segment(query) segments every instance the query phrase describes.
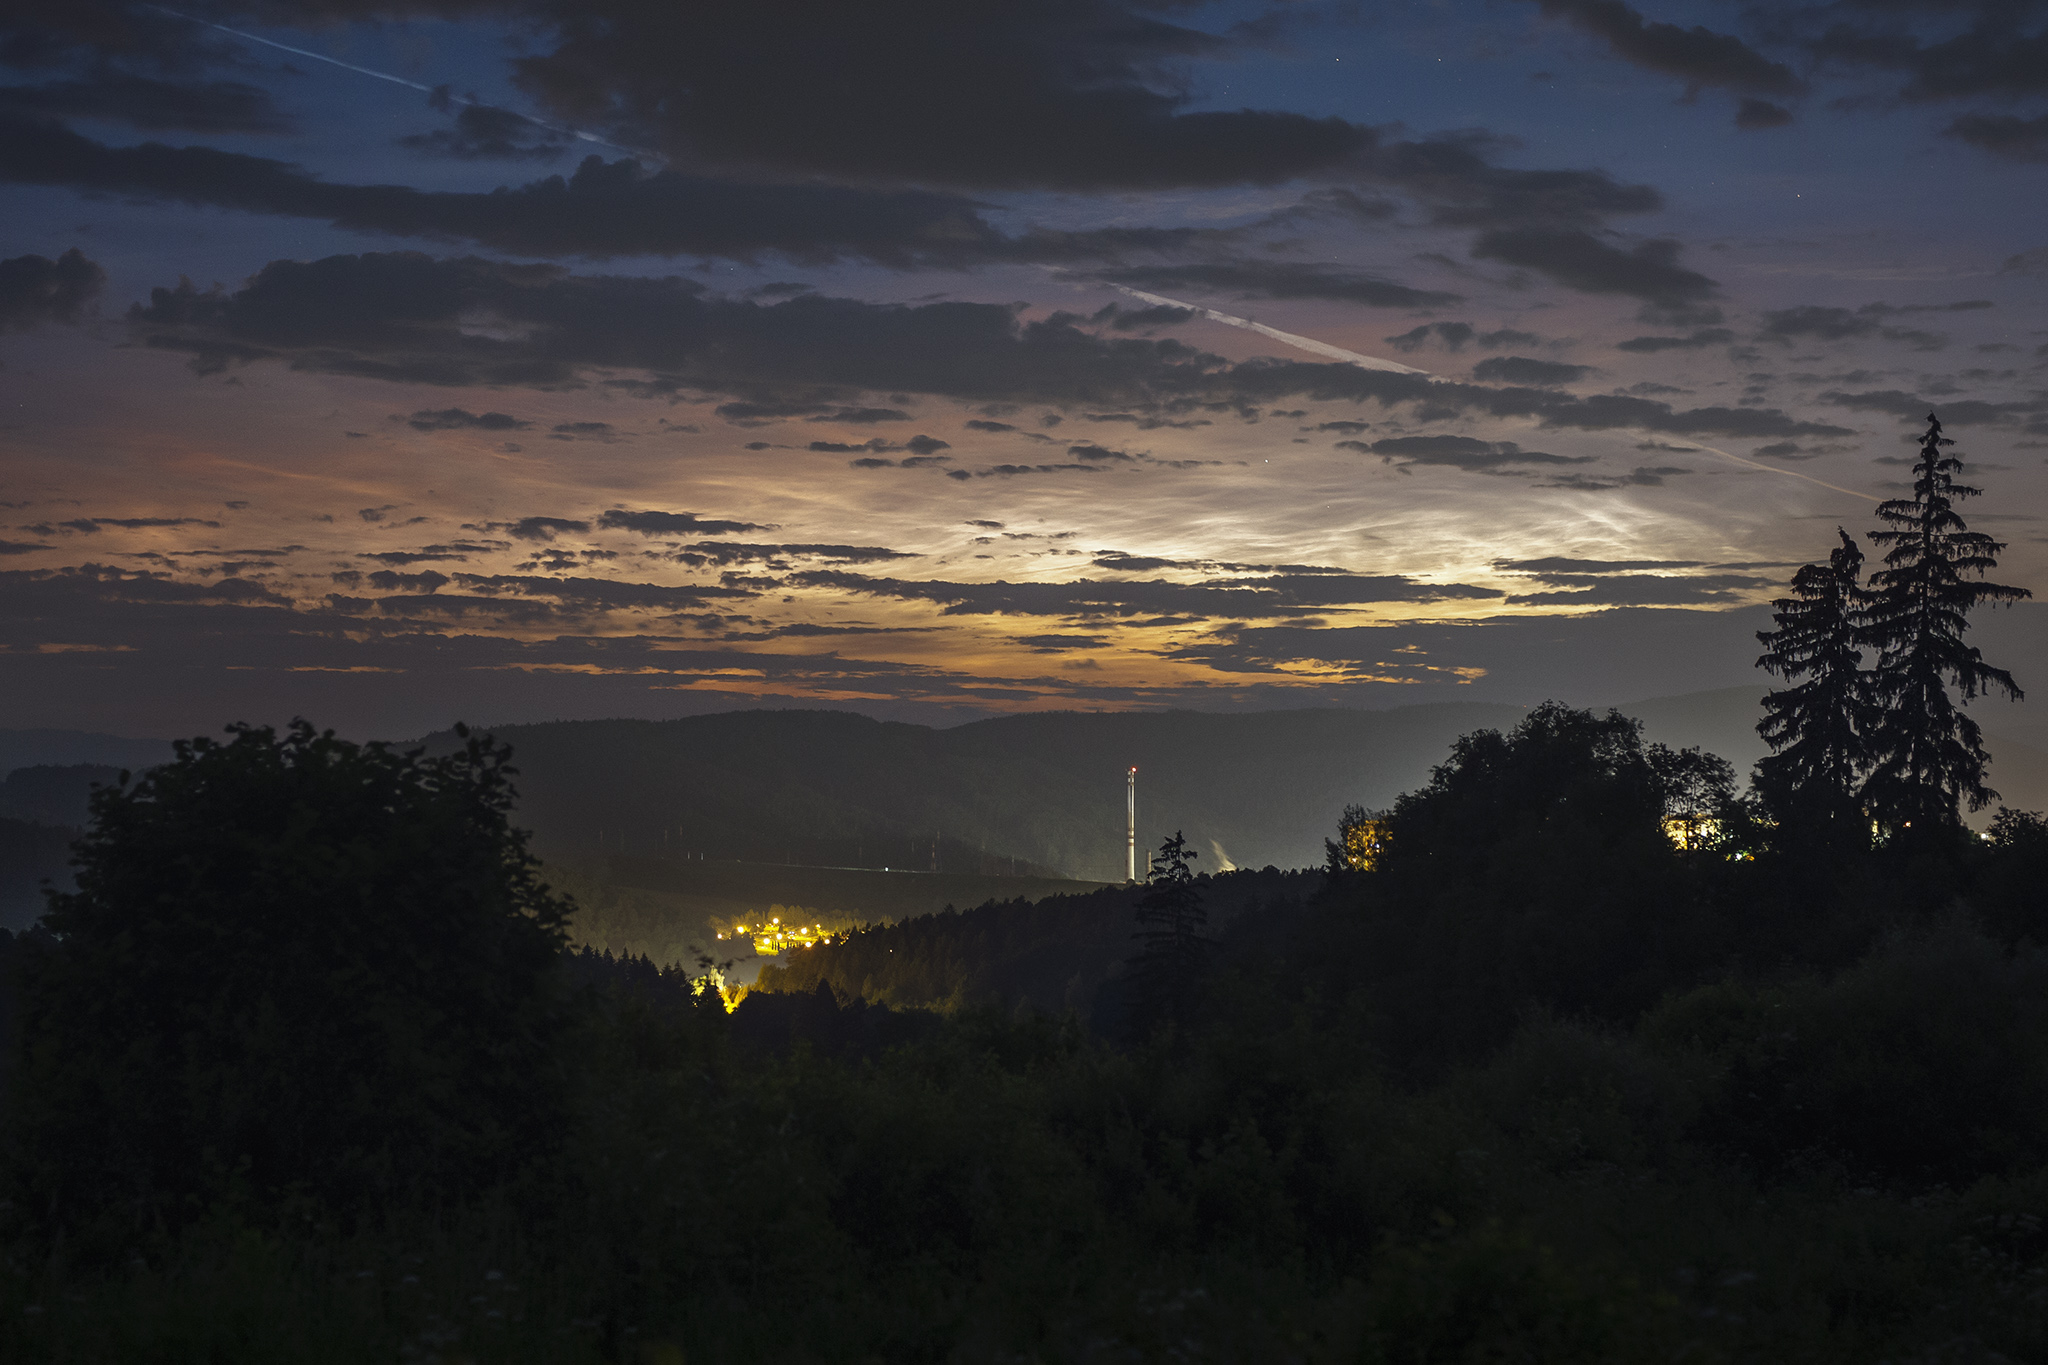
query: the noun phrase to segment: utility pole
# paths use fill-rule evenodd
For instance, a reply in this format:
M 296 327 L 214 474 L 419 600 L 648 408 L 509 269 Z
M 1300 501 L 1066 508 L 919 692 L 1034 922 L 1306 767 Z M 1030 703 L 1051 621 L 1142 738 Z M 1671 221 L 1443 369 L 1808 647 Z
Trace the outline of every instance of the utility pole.
M 1136 883 L 1135 845 L 1135 785 L 1137 766 L 1131 766 L 1127 773 L 1127 883 Z

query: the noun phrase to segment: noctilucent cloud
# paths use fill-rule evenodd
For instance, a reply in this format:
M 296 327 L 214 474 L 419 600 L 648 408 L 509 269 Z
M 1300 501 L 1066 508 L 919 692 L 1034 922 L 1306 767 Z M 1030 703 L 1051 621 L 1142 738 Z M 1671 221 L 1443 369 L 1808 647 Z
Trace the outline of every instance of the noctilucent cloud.
M 666 0 L 236 0 L 172 6 L 69 0 L 10 7 L 0 25 L 0 674 L 13 724 L 168 734 L 299 714 L 355 732 L 406 735 L 444 724 L 820 704 L 940 723 L 1016 709 L 1366 705 L 1461 699 L 1598 702 L 1756 682 L 1754 633 L 1792 572 L 1898 492 L 1930 410 L 1968 462 L 1970 524 L 2007 542 L 1998 578 L 2047 590 L 2048 0 L 1855 0 L 1758 8 L 1696 0 L 1452 0 L 1448 3 L 786 0 L 695 7 Z M 2043 655 L 2024 607 L 1986 632 Z

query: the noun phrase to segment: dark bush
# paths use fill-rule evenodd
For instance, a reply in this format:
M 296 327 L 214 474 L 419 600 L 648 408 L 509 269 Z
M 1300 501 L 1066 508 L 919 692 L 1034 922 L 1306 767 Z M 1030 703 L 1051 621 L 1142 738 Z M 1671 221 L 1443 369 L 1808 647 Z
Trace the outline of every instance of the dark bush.
M 1969 926 L 1951 923 L 1892 941 L 1847 973 L 1770 988 L 1723 982 L 1674 999 L 1645 1020 L 1644 1038 L 1674 1060 L 1689 1057 L 1702 1081 L 1697 1135 L 1774 1177 L 1805 1168 L 1834 1171 L 1856 1182 L 1909 1187 L 1950 1186 L 2039 1166 L 2048 1156 L 2048 957 L 2034 950 L 2015 956 Z
M 1977 871 L 1971 899 L 1990 929 L 2002 939 L 2048 947 L 2048 822 L 2041 813 L 2001 809 L 1993 823 Z

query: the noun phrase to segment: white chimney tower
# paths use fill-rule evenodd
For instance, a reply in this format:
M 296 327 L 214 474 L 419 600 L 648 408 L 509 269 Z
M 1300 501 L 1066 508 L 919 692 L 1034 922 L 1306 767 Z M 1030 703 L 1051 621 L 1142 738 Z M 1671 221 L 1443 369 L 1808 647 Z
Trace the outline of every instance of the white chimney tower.
M 1133 883 L 1137 880 L 1136 876 L 1135 849 L 1135 783 L 1137 767 L 1132 765 L 1127 771 L 1127 882 Z

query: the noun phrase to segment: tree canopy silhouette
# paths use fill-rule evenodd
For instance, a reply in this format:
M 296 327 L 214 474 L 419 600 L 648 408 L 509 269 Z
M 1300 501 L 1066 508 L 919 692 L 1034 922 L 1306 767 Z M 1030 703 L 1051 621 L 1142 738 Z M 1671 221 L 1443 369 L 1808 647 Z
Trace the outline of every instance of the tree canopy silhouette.
M 1981 581 L 2005 546 L 1985 534 L 1969 531 L 1955 504 L 1982 491 L 1954 482 L 1964 461 L 1943 451 L 1955 442 L 1943 437 L 1941 423 L 1930 413 L 1916 464 L 1912 497 L 1882 502 L 1876 513 L 1890 528 L 1871 532 L 1872 542 L 1888 548 L 1882 569 L 1874 573 L 1860 641 L 1878 651 L 1871 684 L 1882 713 L 1871 737 L 1871 768 L 1863 791 L 1871 816 L 1887 827 L 1949 828 L 1960 824 L 1959 804 L 1980 810 L 1998 796 L 1984 781 L 1988 760 L 1979 725 L 1956 704 L 1948 689 L 1953 685 L 1965 702 L 1997 689 L 2016 701 L 2024 695 L 2007 671 L 1986 665 L 1978 649 L 1963 642 L 1970 610 L 1986 602 L 2008 602 L 2032 596 L 2026 589 Z
M 1865 594 L 1860 582 L 1863 553 L 1847 532 L 1838 528 L 1839 544 L 1826 563 L 1803 565 L 1793 576 L 1790 596 L 1773 602 L 1775 630 L 1757 633 L 1765 649 L 1757 666 L 1793 685 L 1767 694 L 1758 731 L 1774 750 L 1756 765 L 1759 792 L 1782 822 L 1859 825 L 1858 792 L 1871 735 L 1878 718 L 1858 639 Z
M 1481 730 L 1459 738 L 1426 786 L 1398 797 L 1392 810 L 1385 863 L 1390 869 L 1426 866 L 1434 877 L 1462 877 L 1527 848 L 1534 863 L 1548 861 L 1535 852 L 1542 847 L 1581 854 L 1635 844 L 1663 850 L 1664 788 L 1641 739 L 1641 723 L 1613 711 L 1604 716 L 1547 701 L 1533 709 L 1511 733 Z
M 560 1022 L 555 975 L 568 905 L 539 881 L 523 835 L 507 819 L 514 800 L 508 749 L 464 731 L 464 748 L 438 759 L 347 742 L 296 721 L 281 738 L 269 728 L 230 726 L 231 739 L 179 742 L 174 761 L 93 795 L 93 825 L 76 846 L 77 891 L 52 897 L 38 961 L 26 975 L 17 1177 L 37 1205 L 28 1212 L 59 1226 L 110 1212 L 125 1226 L 173 1223 L 219 1197 L 309 1195 L 333 1208 L 412 1187 L 450 1195 L 500 1174 L 505 1152 L 534 1146 L 554 1122 L 549 1061 Z
M 1613 711 L 1600 715 L 1545 701 L 1510 732 L 1481 731 L 1462 736 L 1426 786 L 1400 796 L 1385 819 L 1375 869 L 1362 875 L 1356 921 L 1336 924 L 1327 948 L 1331 993 L 1367 988 L 1383 1047 L 1423 1071 L 1483 1054 L 1511 1032 L 1520 1011 L 1531 1005 L 1594 1016 L 1623 1017 L 1652 1000 L 1667 980 L 1681 908 L 1695 892 L 1686 854 L 1675 846 L 1668 820 L 1705 837 L 1721 825 L 1732 800 L 1732 770 L 1714 755 L 1644 744 L 1641 723 Z

